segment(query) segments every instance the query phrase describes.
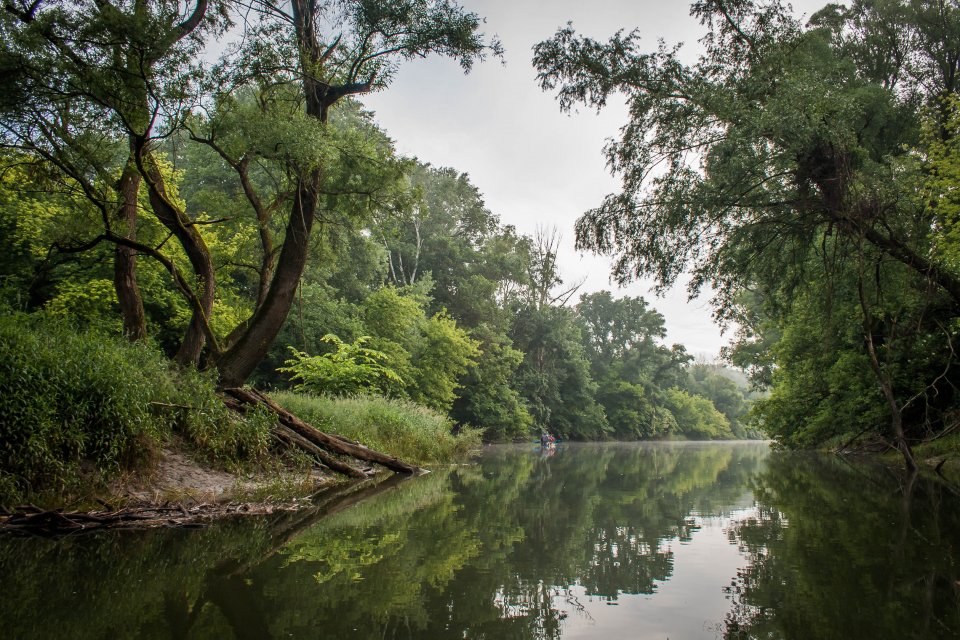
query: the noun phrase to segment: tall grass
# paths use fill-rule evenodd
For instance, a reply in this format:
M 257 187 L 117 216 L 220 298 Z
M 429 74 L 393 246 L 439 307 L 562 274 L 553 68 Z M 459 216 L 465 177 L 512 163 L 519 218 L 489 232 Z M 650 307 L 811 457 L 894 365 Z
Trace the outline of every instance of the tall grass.
M 470 452 L 480 446 L 480 430 L 466 427 L 454 436 L 452 422 L 442 414 L 408 401 L 366 396 L 337 398 L 278 391 L 272 397 L 285 408 L 316 427 L 359 441 L 367 446 L 415 464 L 444 463 L 466 459 Z
M 209 458 L 225 462 L 260 456 L 269 444 L 269 418 L 256 414 L 248 418 L 234 415 L 217 398 L 212 378 L 194 371 L 179 372 L 156 349 L 89 332 L 80 332 L 68 326 L 34 315 L 16 314 L 0 318 L 0 504 L 76 490 L 84 486 L 106 480 L 145 461 L 176 430 Z

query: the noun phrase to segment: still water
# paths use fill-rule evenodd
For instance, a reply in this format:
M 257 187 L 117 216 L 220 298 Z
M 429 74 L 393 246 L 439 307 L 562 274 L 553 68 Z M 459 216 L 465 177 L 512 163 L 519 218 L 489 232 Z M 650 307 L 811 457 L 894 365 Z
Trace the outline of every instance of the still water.
M 691 444 L 563 445 L 549 456 L 530 446 L 488 447 L 477 463 L 320 498 L 317 509 L 276 517 L 222 522 L 205 529 L 122 532 L 57 540 L 0 537 L 0 635 L 5 638 L 264 638 L 674 639 L 724 638 L 811 639 L 958 638 L 960 629 L 960 502 L 949 486 L 920 478 L 910 486 L 889 469 L 822 456 L 771 453 L 762 443 Z

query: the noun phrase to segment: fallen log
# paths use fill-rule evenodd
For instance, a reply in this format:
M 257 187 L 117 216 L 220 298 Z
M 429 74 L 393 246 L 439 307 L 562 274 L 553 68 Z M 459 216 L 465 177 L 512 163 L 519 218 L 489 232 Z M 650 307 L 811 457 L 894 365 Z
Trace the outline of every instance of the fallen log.
M 285 425 L 280 424 L 273 434 L 281 441 L 288 445 L 297 447 L 313 456 L 324 466 L 333 471 L 358 479 L 366 479 L 371 475 L 338 460 L 314 444 Z
M 360 460 L 378 464 L 395 472 L 410 475 L 426 473 L 424 469 L 404 462 L 394 457 L 374 450 L 359 443 L 343 437 L 323 432 L 308 424 L 276 403 L 263 393 L 254 388 L 224 388 L 223 393 L 238 403 L 240 407 L 227 403 L 236 408 L 263 406 L 276 414 L 281 425 L 315 447 L 334 453 L 344 455 Z M 293 439 L 288 432 L 285 436 L 299 446 L 300 439 Z M 340 471 L 356 478 L 351 471 Z M 345 465 L 354 472 L 363 472 Z

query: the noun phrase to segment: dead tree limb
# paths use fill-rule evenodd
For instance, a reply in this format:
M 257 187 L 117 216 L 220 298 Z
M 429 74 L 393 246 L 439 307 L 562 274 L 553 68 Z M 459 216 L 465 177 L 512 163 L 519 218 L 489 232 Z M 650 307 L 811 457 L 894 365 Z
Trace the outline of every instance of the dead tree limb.
M 329 452 L 348 456 L 363 461 L 378 464 L 397 473 L 412 475 L 424 473 L 424 469 L 404 462 L 396 458 L 369 448 L 361 444 L 342 437 L 323 432 L 308 424 L 276 403 L 262 392 L 254 389 L 237 387 L 224 389 L 223 394 L 244 406 L 264 406 L 276 415 L 281 425 L 313 445 Z M 363 475 L 357 476 L 348 471 L 340 471 L 354 477 L 366 477 Z M 356 472 L 354 467 L 348 467 Z M 232 403 L 227 403 L 235 407 Z
M 366 479 L 371 475 L 342 462 L 333 457 L 328 453 L 291 429 L 280 423 L 274 433 L 277 438 L 289 446 L 297 447 L 313 456 L 324 466 L 336 472 L 358 479 Z

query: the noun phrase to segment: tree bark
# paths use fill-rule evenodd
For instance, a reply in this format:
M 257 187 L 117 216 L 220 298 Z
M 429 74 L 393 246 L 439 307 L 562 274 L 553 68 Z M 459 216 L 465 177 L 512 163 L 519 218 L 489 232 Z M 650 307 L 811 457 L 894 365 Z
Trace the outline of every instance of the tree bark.
M 136 277 L 137 252 L 131 247 L 115 243 L 114 258 L 114 284 L 122 318 L 124 335 L 131 341 L 144 340 L 147 336 L 146 322 L 142 299 Z M 138 211 L 138 195 L 141 177 L 137 171 L 134 158 L 130 156 L 118 183 L 118 191 L 120 198 L 117 218 L 121 226 L 119 230 L 127 239 L 136 240 L 136 227 Z
M 209 325 L 209 316 L 212 309 L 215 283 L 214 270 L 207 247 L 191 222 L 167 196 L 161 174 L 149 152 L 146 138 L 140 141 L 137 155 L 138 167 L 147 182 L 152 207 L 159 220 L 177 237 L 187 254 L 200 285 L 200 308 L 196 309 L 176 360 L 182 364 L 197 363 L 206 336 L 210 344 L 210 359 L 220 372 L 220 383 L 223 388 L 241 386 L 266 355 L 290 311 L 308 257 L 310 240 L 324 177 L 324 167 L 311 168 L 299 176 L 283 245 L 274 265 L 270 242 L 265 243 L 264 271 L 256 309 L 248 320 L 231 333 L 222 352 L 216 343 Z M 320 46 L 316 31 L 319 8 L 313 0 L 292 0 L 291 7 L 299 54 L 306 115 L 326 124 L 330 107 L 345 96 L 368 92 L 373 88 L 374 75 L 364 82 L 349 81 L 336 86 L 323 81 L 322 67 L 339 44 L 339 39 L 325 49 Z M 261 215 L 261 232 L 268 232 Z
M 960 280 L 947 270 L 940 267 L 908 246 L 894 238 L 886 236 L 873 229 L 865 229 L 864 238 L 893 258 L 904 264 L 941 287 L 953 299 L 954 303 L 960 305 Z
M 198 364 L 205 340 L 205 336 L 210 335 L 209 319 L 212 311 L 215 292 L 215 272 L 210 253 L 201 235 L 194 224 L 167 194 L 165 180 L 150 150 L 148 140 L 138 139 L 136 154 L 138 170 L 145 179 L 148 190 L 150 204 L 155 216 L 177 239 L 186 253 L 200 286 L 199 298 L 201 309 L 195 309 L 175 359 L 182 366 Z M 210 347 L 215 350 L 215 344 Z
M 902 415 L 891 381 L 884 373 L 875 348 L 871 323 L 872 318 L 865 294 L 861 275 L 858 285 L 858 289 L 863 317 L 863 325 L 869 359 L 872 369 L 888 405 L 891 415 L 891 425 L 897 449 L 901 452 L 907 468 L 910 473 L 915 473 L 918 467 L 903 428 Z
M 293 304 L 297 288 L 307 261 L 311 233 L 315 218 L 321 174 L 319 170 L 315 170 L 307 178 L 300 181 L 286 230 L 285 238 L 270 287 L 263 301 L 249 320 L 246 329 L 236 340 L 216 361 L 220 376 L 220 382 L 223 387 L 241 386 L 265 356 L 281 328 Z
M 281 424 L 274 432 L 275 436 L 282 442 L 290 446 L 298 448 L 312 455 L 324 466 L 333 471 L 359 479 L 367 478 L 368 474 L 349 465 L 340 462 L 322 449 L 287 426 Z
M 891 234 L 880 233 L 873 224 L 881 217 L 878 210 L 872 216 L 852 215 L 847 203 L 850 177 L 846 168 L 848 160 L 844 155 L 821 151 L 805 164 L 803 173 L 813 172 L 811 179 L 820 192 L 824 211 L 828 219 L 848 229 L 853 236 L 863 238 L 881 251 L 942 288 L 953 300 L 956 305 L 960 305 L 960 279 Z M 801 177 L 798 182 L 804 182 Z
M 315 168 L 299 178 L 283 243 L 268 291 L 246 324 L 246 328 L 216 361 L 222 387 L 238 387 L 243 384 L 259 363 L 263 360 L 290 311 L 308 257 L 310 238 L 323 179 L 323 168 Z M 324 124 L 327 120 L 330 86 L 317 79 L 317 71 L 325 59 L 315 32 L 316 4 L 308 0 L 292 0 L 291 5 L 300 57 L 306 113 Z

